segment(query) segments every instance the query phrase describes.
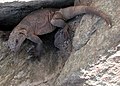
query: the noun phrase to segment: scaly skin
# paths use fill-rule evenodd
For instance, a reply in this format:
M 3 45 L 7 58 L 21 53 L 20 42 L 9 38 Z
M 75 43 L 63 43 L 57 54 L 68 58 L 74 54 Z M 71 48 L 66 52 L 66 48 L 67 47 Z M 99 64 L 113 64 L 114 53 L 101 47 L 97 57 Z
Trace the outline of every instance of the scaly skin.
M 33 12 L 26 16 L 14 29 L 11 33 L 8 40 L 8 45 L 12 51 L 17 52 L 19 49 L 21 45 L 25 39 L 28 39 L 37 44 L 36 49 L 36 55 L 39 56 L 41 55 L 42 47 L 42 43 L 43 45 L 42 40 L 36 35 L 41 35 L 49 33 L 55 30 L 57 26 L 58 27 L 59 27 L 63 28 L 64 32 L 64 34 L 67 34 L 67 29 L 69 28 L 66 28 L 67 24 L 67 22 L 66 21 L 78 15 L 85 13 L 91 14 L 95 14 L 95 15 L 99 16 L 105 20 L 107 24 L 111 26 L 111 22 L 109 18 L 105 13 L 101 11 L 96 9 L 97 8 L 86 6 L 71 6 L 73 7 L 69 7 L 61 9 L 51 9 L 45 8 L 47 9 L 41 9 Z

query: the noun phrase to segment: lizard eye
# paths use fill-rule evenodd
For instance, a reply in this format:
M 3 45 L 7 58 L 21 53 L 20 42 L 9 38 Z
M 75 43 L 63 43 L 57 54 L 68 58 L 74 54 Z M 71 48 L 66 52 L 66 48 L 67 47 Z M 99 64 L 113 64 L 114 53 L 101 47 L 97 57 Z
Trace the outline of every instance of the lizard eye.
M 18 43 L 18 39 L 16 39 L 16 46 Z

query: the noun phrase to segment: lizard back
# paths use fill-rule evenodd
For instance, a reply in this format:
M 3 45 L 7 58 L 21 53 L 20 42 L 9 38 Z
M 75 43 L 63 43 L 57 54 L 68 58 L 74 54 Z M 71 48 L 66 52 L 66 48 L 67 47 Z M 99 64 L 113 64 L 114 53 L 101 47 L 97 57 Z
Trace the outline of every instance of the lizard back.
M 25 28 L 28 32 L 32 33 L 30 32 L 34 33 L 33 32 L 35 33 L 33 34 L 40 35 L 46 34 L 52 32 L 55 28 L 50 22 L 50 21 L 52 18 L 54 14 L 54 12 L 58 9 L 54 9 L 50 8 L 48 9 L 47 7 L 46 9 L 42 9 L 34 11 L 27 15 L 18 25 L 20 28 Z

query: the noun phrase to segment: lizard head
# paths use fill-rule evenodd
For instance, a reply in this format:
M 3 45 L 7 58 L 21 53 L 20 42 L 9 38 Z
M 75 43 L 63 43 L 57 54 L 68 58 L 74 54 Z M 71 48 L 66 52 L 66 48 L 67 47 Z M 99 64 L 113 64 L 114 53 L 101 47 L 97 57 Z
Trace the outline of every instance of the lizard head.
M 17 29 L 13 30 L 10 34 L 8 41 L 8 47 L 12 50 L 10 51 L 17 52 L 19 50 L 21 45 L 26 38 L 26 30 L 15 30 Z

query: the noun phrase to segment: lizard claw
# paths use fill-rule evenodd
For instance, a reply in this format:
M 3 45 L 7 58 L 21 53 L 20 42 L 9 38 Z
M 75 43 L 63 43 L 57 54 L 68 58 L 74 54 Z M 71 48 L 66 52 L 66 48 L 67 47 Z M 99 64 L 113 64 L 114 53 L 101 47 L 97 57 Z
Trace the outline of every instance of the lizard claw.
M 41 61 L 41 58 L 37 56 L 31 55 L 29 59 L 28 60 L 32 62 L 35 61 Z
M 39 57 L 39 54 L 36 50 L 34 46 L 30 47 L 27 51 L 27 54 L 28 52 L 30 56 L 31 54 L 31 58 L 35 58 Z
M 30 58 L 31 61 L 35 61 L 36 60 L 40 61 L 41 59 L 41 53 L 33 51 L 31 52 L 29 52 L 31 57 Z
M 31 46 L 27 51 L 27 53 L 31 53 L 32 50 L 33 52 L 34 46 Z

